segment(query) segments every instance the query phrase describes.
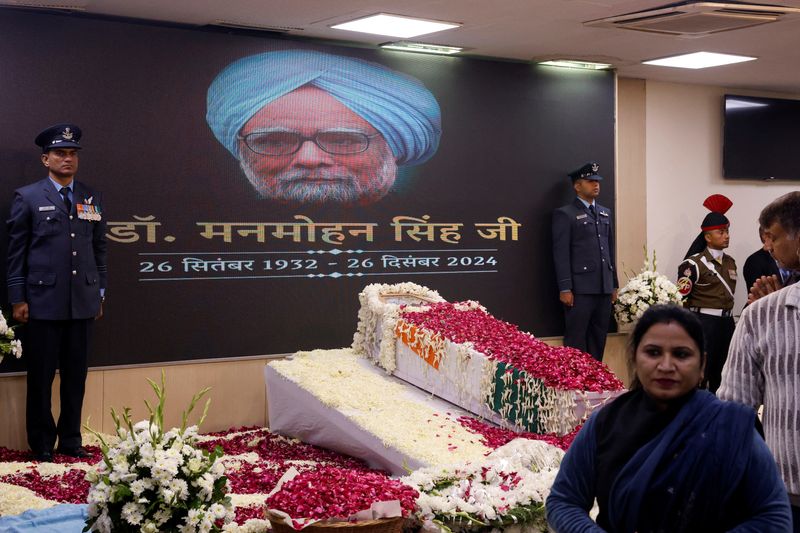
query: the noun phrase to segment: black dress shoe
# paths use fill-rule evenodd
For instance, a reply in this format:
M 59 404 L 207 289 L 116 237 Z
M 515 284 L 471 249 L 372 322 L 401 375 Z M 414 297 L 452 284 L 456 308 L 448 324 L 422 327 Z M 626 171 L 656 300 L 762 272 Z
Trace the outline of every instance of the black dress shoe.
M 33 454 L 33 460 L 41 462 L 53 462 L 53 457 L 52 452 L 48 451 L 38 452 Z
M 83 447 L 80 446 L 75 448 L 58 448 L 56 451 L 61 454 L 76 458 L 87 458 L 91 456 Z

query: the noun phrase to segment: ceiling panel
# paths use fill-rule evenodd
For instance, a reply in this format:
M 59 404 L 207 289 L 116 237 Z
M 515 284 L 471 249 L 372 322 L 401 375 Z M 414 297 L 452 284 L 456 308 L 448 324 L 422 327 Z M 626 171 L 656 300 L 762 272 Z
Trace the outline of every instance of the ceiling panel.
M 197 25 L 210 24 L 220 20 L 266 27 L 298 28 L 289 32 L 297 36 L 348 41 L 375 46 L 392 38 L 330 29 L 329 25 L 346 19 L 383 12 L 463 23 L 460 28 L 419 37 L 418 41 L 466 47 L 468 55 L 527 61 L 537 58 L 563 57 L 613 62 L 620 76 L 675 82 L 709 84 L 748 89 L 800 93 L 800 17 L 759 26 L 695 38 L 650 34 L 631 30 L 586 27 L 585 21 L 665 6 L 668 2 L 648 0 L 476 0 L 406 0 L 401 3 L 384 0 L 170 0 L 74 0 L 71 4 L 85 6 L 86 13 Z M 696 71 L 641 65 L 642 60 L 695 51 L 710 51 L 758 56 L 757 61 Z M 800 0 L 783 0 L 781 5 L 800 8 Z M 0 5 L 19 6 L 24 2 L 0 0 Z

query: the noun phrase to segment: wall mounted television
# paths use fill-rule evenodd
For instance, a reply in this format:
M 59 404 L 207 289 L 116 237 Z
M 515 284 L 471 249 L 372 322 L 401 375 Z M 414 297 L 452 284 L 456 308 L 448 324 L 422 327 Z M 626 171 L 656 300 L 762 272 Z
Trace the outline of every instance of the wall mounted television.
M 740 179 L 783 180 L 800 180 L 800 100 L 783 99 L 730 95 L 725 95 L 724 121 L 723 174 L 725 178 Z

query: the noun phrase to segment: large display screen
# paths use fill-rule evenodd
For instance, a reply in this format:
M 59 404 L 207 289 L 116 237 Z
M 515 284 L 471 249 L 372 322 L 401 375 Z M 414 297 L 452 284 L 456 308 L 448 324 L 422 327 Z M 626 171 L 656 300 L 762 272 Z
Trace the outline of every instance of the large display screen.
M 600 203 L 614 206 L 614 74 L 541 67 L 526 63 L 420 55 L 283 38 L 133 22 L 6 10 L 0 13 L 1 154 L 0 209 L 7 218 L 14 189 L 47 176 L 33 137 L 48 125 L 73 121 L 84 130 L 77 179 L 103 192 L 109 244 L 109 281 L 104 318 L 96 324 L 90 365 L 97 366 L 283 353 L 349 345 L 357 325 L 358 292 L 369 283 L 415 282 L 439 291 L 449 301 L 477 299 L 495 315 L 539 336 L 561 335 L 563 326 L 552 262 L 550 228 L 552 211 L 575 197 L 567 173 L 592 160 L 605 177 Z M 19 369 L 21 364 L 6 357 L 0 371 Z M 7 235 L 0 231 L 0 252 L 5 259 Z
M 724 176 L 728 178 L 774 180 L 800 180 L 800 162 L 795 151 L 800 144 L 800 100 L 781 99 L 732 95 L 725 95 L 723 164 Z

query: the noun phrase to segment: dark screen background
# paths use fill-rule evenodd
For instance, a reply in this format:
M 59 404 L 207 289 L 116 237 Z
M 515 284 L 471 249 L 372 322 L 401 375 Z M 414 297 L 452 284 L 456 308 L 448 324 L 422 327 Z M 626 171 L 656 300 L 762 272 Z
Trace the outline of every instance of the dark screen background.
M 800 160 L 795 153 L 800 144 L 800 100 L 795 100 L 725 95 L 723 166 L 725 178 L 758 179 L 787 179 L 800 180 Z
M 124 222 L 151 215 L 160 223 L 157 242 L 109 243 L 109 280 L 105 316 L 96 326 L 90 365 L 99 366 L 279 353 L 349 345 L 357 323 L 358 293 L 366 284 L 412 281 L 439 291 L 448 300 L 478 299 L 491 313 L 539 336 L 562 335 L 563 324 L 551 256 L 550 222 L 552 210 L 575 197 L 566 174 L 591 159 L 600 163 L 600 175 L 614 176 L 614 73 L 536 67 L 531 64 L 411 54 L 306 41 L 84 17 L 0 10 L 0 174 L 0 211 L 6 219 L 14 189 L 46 176 L 33 140 L 39 131 L 56 122 L 73 121 L 84 130 L 78 179 L 103 192 L 107 222 Z M 258 198 L 229 152 L 215 140 L 205 121 L 207 87 L 223 67 L 249 54 L 287 48 L 316 50 L 373 61 L 417 78 L 436 96 L 442 111 L 442 142 L 434 157 L 418 167 L 402 167 L 393 191 L 369 207 L 286 207 Z M 378 259 L 383 252 L 410 250 L 446 257 L 493 258 L 492 272 L 417 269 L 386 276 L 368 268 L 345 269 L 340 257 L 342 277 L 277 277 L 143 281 L 142 262 L 169 260 L 174 269 L 187 254 L 257 254 L 320 251 L 318 255 L 290 257 L 330 258 L 334 248 L 361 251 L 344 257 Z M 350 238 L 338 246 L 271 238 L 262 243 L 239 237 L 230 243 L 202 238 L 197 222 L 290 222 L 300 213 L 318 222 L 377 223 L 373 243 Z M 459 243 L 396 241 L 391 219 L 398 216 L 430 216 L 432 222 L 463 223 Z M 492 223 L 503 215 L 520 223 L 518 240 L 487 240 L 475 234 L 474 223 Z M 606 178 L 599 202 L 613 207 L 614 181 Z M 22 362 L 5 358 L 0 371 L 20 370 Z M 0 228 L 0 256 L 6 261 L 6 225 Z

